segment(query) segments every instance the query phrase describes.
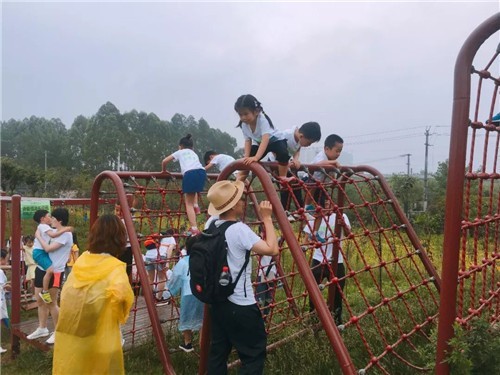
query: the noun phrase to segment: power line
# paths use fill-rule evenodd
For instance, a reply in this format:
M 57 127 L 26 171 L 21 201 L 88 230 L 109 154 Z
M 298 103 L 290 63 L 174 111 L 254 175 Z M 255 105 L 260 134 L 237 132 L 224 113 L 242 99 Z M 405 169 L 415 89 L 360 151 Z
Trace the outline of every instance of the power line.
M 419 133 L 413 133 L 411 134 L 401 135 L 392 137 L 384 138 L 372 139 L 363 141 L 347 142 L 350 145 L 365 144 L 369 143 L 380 142 L 397 140 L 420 137 L 423 134 Z
M 365 136 L 378 135 L 383 134 L 387 134 L 405 131 L 416 129 L 425 128 L 425 126 L 417 126 L 419 127 L 414 127 L 398 129 L 387 130 L 383 131 L 379 131 L 371 133 L 364 133 L 359 135 L 347 136 L 343 136 L 343 138 L 357 138 Z

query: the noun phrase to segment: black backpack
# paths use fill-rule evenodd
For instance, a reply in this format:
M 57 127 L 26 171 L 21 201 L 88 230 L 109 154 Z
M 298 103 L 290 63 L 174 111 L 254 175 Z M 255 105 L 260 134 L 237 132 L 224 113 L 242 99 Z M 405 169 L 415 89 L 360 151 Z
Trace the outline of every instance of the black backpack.
M 237 222 L 233 221 L 226 221 L 217 228 L 213 221 L 208 229 L 199 234 L 197 239 L 191 247 L 189 255 L 189 263 L 190 285 L 192 294 L 201 301 L 208 304 L 218 303 L 226 301 L 228 297 L 234 293 L 235 287 L 248 264 L 250 256 L 250 251 L 246 251 L 245 261 L 234 282 L 230 281 L 228 285 L 223 286 L 218 283 L 224 266 L 228 268 L 227 255 L 228 250 L 225 235 L 227 228 Z

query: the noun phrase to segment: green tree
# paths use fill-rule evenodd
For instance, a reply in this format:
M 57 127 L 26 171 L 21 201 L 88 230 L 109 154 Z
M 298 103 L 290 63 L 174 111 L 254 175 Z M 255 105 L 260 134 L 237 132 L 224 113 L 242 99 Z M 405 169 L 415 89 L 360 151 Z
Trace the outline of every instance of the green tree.
M 19 184 L 23 182 L 24 178 L 25 172 L 24 168 L 20 167 L 13 159 L 5 157 L 1 157 L 0 161 L 1 173 L 1 184 L 2 190 L 10 194 L 14 194 L 16 189 Z

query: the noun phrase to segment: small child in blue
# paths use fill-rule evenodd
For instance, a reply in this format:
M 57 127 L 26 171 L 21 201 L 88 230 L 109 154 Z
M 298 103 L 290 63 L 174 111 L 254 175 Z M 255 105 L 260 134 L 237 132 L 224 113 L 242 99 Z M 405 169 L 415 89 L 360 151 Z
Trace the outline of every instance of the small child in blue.
M 247 165 L 260 160 L 270 152 L 274 153 L 279 164 L 278 173 L 280 177 L 285 178 L 288 170 L 288 163 L 290 158 L 287 147 L 287 142 L 274 127 L 270 118 L 264 111 L 262 105 L 253 95 L 247 94 L 239 97 L 233 107 L 240 117 L 240 121 L 237 127 L 241 127 L 245 138 L 243 163 Z M 245 180 L 248 174 L 248 171 L 241 171 L 237 180 Z
M 35 237 L 33 253 L 33 259 L 39 267 L 46 271 L 43 280 L 42 292 L 39 294 L 43 301 L 48 304 L 53 302 L 49 292 L 50 281 L 54 273 L 51 260 L 48 253 L 43 248 L 39 240 Z M 52 219 L 48 211 L 41 209 L 43 210 L 38 210 L 34 213 L 33 220 L 38 223 L 37 229 L 45 242 L 49 243 L 51 238 L 59 237 L 61 234 L 73 230 L 73 228 L 69 226 L 64 227 L 62 230 L 57 231 L 50 226 L 50 224 Z
M 172 295 L 176 295 L 181 293 L 180 314 L 178 330 L 182 332 L 184 344 L 179 345 L 179 348 L 186 352 L 190 352 L 194 350 L 192 344 L 193 331 L 199 331 L 202 325 L 204 304 L 192 295 L 190 286 L 189 265 L 189 256 L 191 248 L 196 240 L 196 236 L 187 237 L 186 244 L 187 255 L 181 258 L 174 268 L 171 276 L 168 282 L 167 287 Z
M 179 161 L 182 175 L 183 173 L 182 190 L 185 197 L 186 214 L 191 226 L 191 234 L 198 234 L 200 232 L 197 226 L 196 215 L 199 211 L 199 207 L 197 202 L 199 193 L 203 191 L 206 179 L 206 172 L 200 161 L 198 156 L 193 150 L 192 134 L 188 134 L 179 141 L 179 150 L 166 157 L 162 162 L 162 171 L 166 171 L 166 166 L 171 160 Z

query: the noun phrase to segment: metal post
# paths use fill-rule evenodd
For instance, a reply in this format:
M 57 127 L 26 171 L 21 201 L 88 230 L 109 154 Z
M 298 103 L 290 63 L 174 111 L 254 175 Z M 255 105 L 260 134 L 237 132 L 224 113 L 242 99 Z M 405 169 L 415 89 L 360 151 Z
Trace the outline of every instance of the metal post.
M 44 167 L 45 165 L 44 172 L 45 170 L 44 177 L 44 192 L 48 191 L 47 190 L 47 151 L 45 151 L 44 154 L 45 158 L 44 159 L 45 163 Z
M 425 134 L 426 138 L 425 143 L 425 156 L 424 177 L 424 198 L 423 211 L 425 212 L 427 211 L 428 199 L 428 149 L 430 145 L 428 141 L 429 139 L 430 131 L 430 127 L 426 129 Z

